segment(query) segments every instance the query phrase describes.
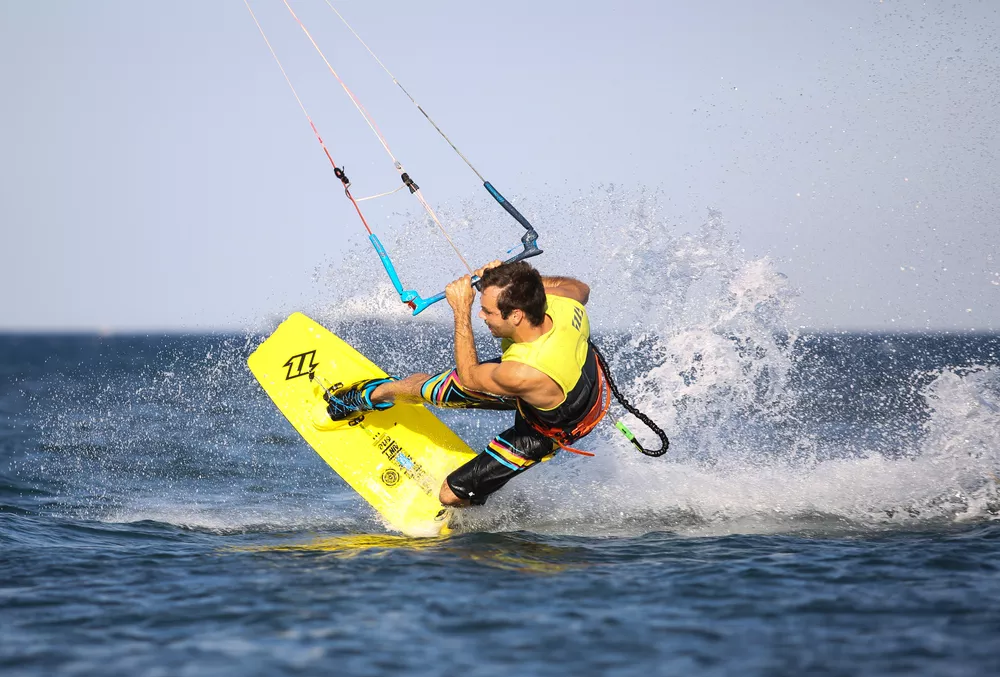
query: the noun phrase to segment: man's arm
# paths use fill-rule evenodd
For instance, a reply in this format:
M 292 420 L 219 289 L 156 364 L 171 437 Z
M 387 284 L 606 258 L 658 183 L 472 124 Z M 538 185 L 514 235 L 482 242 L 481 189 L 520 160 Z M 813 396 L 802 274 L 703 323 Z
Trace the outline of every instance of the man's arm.
M 517 396 L 536 388 L 538 379 L 541 374 L 534 369 L 518 363 L 480 363 L 476 351 L 471 321 L 471 310 L 476 291 L 471 287 L 469 275 L 448 285 L 446 289 L 446 297 L 454 312 L 455 326 L 455 361 L 459 379 L 463 386 L 473 390 L 500 396 Z
M 467 318 L 461 323 L 456 315 L 455 353 L 458 376 L 462 385 L 472 390 L 498 396 L 516 397 L 537 391 L 541 374 L 537 370 L 516 362 L 497 362 L 479 363 L 472 335 L 471 321 Z
M 467 305 L 460 300 L 459 305 L 453 306 L 455 326 L 454 353 L 459 380 L 464 386 L 474 390 L 486 392 L 497 395 L 506 394 L 487 390 L 479 383 L 481 374 L 487 365 L 480 364 L 476 350 L 471 320 L 471 302 Z M 464 284 L 464 280 L 459 281 Z
M 543 276 L 542 279 L 546 294 L 550 294 L 565 297 L 575 300 L 585 306 L 589 299 L 590 289 L 588 285 L 580 281 L 573 278 L 560 276 Z

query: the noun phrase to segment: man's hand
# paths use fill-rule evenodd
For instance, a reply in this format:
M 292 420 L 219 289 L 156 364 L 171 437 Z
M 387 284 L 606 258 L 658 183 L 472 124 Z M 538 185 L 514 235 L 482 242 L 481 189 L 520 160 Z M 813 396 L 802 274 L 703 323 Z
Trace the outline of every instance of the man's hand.
M 448 284 L 445 290 L 445 297 L 456 316 L 462 313 L 469 316 L 476 292 L 471 285 L 471 277 L 466 275 Z
M 480 268 L 475 271 L 475 275 L 481 278 L 483 274 L 486 270 L 494 268 L 500 266 L 503 262 L 499 260 L 495 260 Z

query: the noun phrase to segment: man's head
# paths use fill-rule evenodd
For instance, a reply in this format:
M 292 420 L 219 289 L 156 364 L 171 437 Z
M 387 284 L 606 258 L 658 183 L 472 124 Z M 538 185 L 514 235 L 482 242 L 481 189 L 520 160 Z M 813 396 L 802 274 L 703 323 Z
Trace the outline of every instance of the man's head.
M 546 297 L 543 283 L 540 274 L 528 263 L 522 261 L 510 264 L 504 264 L 484 271 L 479 286 L 482 291 L 480 318 L 484 320 L 493 335 L 499 338 L 512 338 L 518 327 L 525 323 L 533 327 L 541 325 L 544 321 L 546 308 Z

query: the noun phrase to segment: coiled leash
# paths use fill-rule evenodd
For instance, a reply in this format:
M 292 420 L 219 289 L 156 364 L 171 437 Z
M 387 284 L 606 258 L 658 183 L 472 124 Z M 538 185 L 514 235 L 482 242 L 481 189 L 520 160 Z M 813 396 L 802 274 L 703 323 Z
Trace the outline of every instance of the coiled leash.
M 588 343 L 593 350 L 598 361 L 597 380 L 598 397 L 590 409 L 571 430 L 542 425 L 524 411 L 518 399 L 518 410 L 527 423 L 538 432 L 552 440 L 559 448 L 580 455 L 592 457 L 594 453 L 570 446 L 573 441 L 584 437 L 594 430 L 608 412 L 612 395 L 629 412 L 645 424 L 661 440 L 661 447 L 656 450 L 646 450 L 620 418 L 616 423 L 616 427 L 642 454 L 652 457 L 659 457 L 665 454 L 669 447 L 669 440 L 666 434 L 647 416 L 631 404 L 621 393 L 614 382 L 603 356 L 597 346 L 588 339 Z
M 665 454 L 669 448 L 669 440 L 666 434 L 647 416 L 631 404 L 621 393 L 614 382 L 604 357 L 596 345 L 590 340 L 590 345 L 593 349 L 607 381 L 616 400 L 631 414 L 637 418 L 651 430 L 661 440 L 661 447 L 657 450 L 646 450 L 620 418 L 616 423 L 616 427 L 642 454 L 652 457 L 659 457 Z

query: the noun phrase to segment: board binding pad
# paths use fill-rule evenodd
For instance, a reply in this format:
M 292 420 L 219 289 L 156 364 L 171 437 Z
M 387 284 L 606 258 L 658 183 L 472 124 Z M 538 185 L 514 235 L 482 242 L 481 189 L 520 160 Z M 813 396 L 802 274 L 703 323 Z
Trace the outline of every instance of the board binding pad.
M 302 313 L 293 313 L 248 358 L 248 367 L 278 408 L 309 445 L 384 518 L 389 527 L 409 536 L 437 536 L 448 532 L 447 523 L 450 512 L 438 500 L 440 485 L 450 472 L 477 455 L 458 436 L 421 404 L 397 404 L 385 410 L 359 413 L 343 421 L 333 422 L 326 413 L 325 389 L 366 379 L 386 377 L 386 373 L 334 334 Z

